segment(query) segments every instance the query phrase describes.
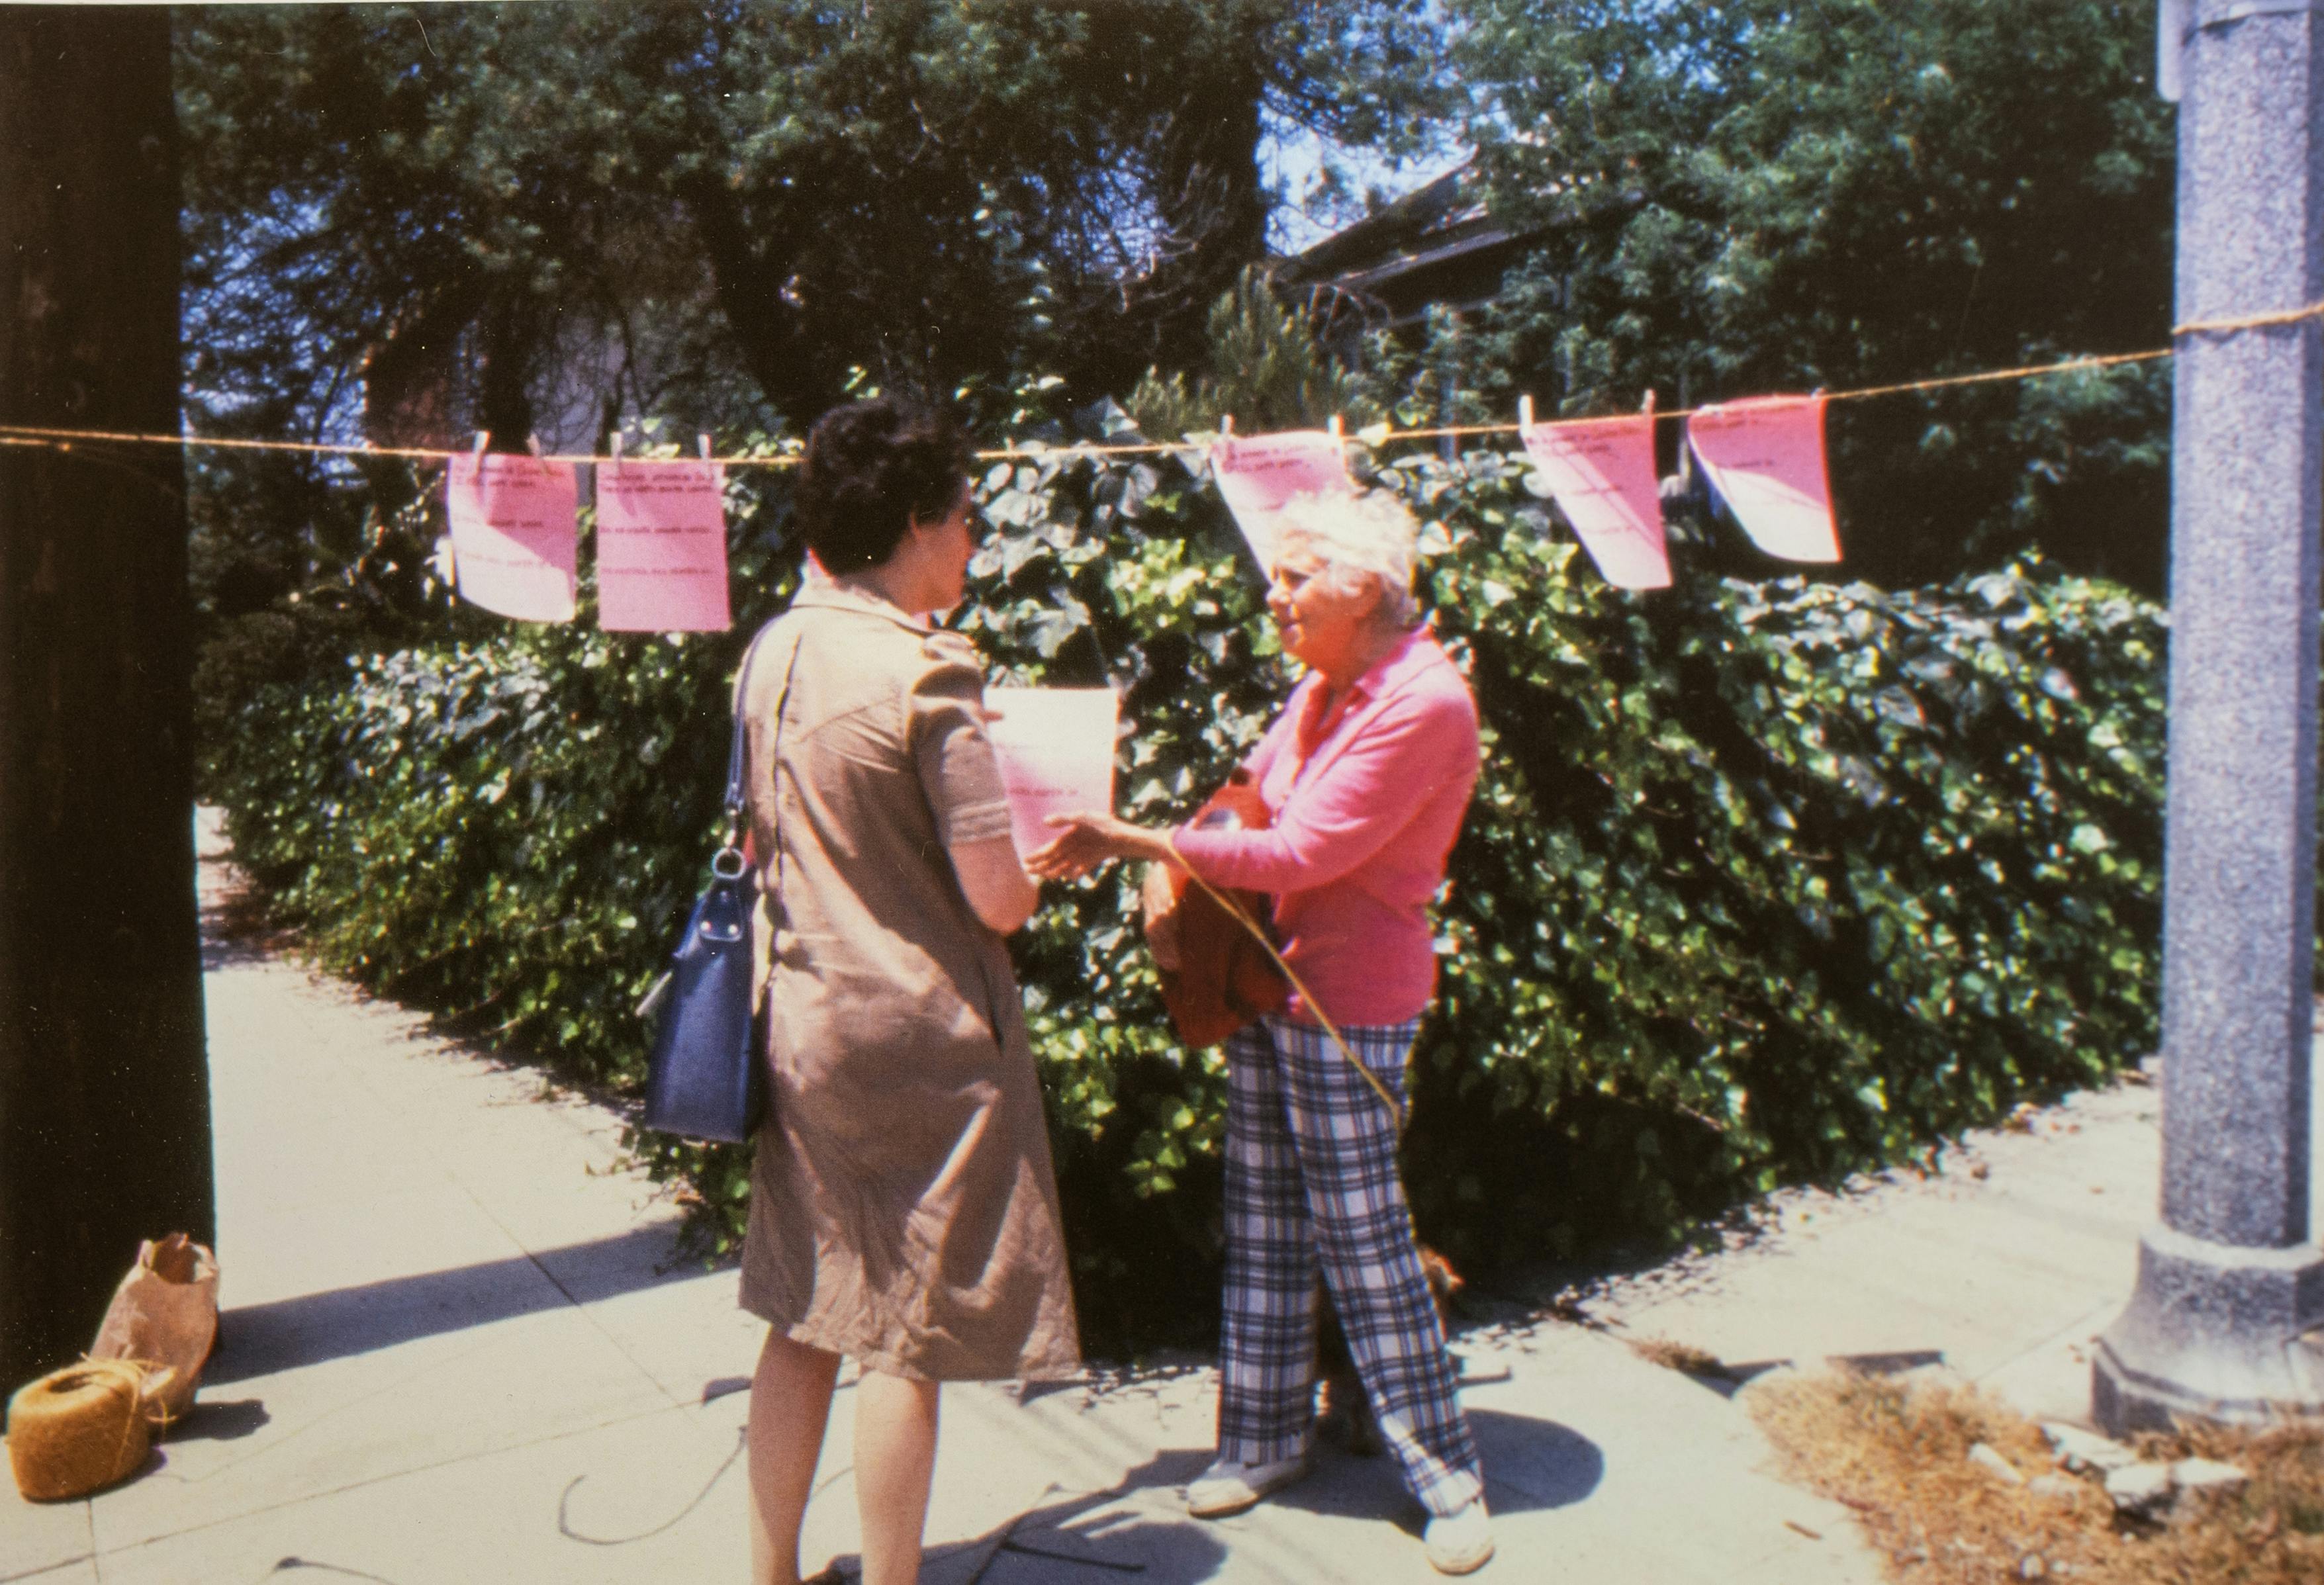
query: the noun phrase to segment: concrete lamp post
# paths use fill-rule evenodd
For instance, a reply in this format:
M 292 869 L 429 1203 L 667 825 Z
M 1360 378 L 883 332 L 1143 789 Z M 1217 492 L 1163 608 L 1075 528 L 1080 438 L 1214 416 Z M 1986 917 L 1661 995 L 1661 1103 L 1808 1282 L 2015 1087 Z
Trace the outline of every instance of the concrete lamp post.
M 2312 319 L 2180 334 L 2175 360 L 2164 934 L 2162 1221 L 2142 1239 L 2137 1285 L 2127 1309 L 2101 1339 L 2092 1378 L 2095 1418 L 2110 1432 L 2166 1427 L 2176 1415 L 2236 1424 L 2324 1408 L 2324 1258 L 2310 1221 L 2319 662 L 2319 512 L 2324 511 L 2324 328 Z M 2182 326 L 2297 309 L 2324 298 L 2324 0 L 2165 0 L 2161 85 L 2180 89 L 2176 318 Z

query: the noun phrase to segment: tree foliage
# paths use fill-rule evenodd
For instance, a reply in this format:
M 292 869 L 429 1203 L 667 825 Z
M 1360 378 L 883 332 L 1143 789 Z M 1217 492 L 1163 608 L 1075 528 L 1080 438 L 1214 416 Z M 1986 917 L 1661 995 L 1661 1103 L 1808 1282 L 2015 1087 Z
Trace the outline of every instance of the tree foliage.
M 801 425 L 844 394 L 856 368 L 882 383 L 944 392 L 1040 361 L 1095 391 L 1124 389 L 1149 363 L 1179 365 L 1199 347 L 1204 313 L 1243 266 L 1263 256 L 1270 198 L 1258 161 L 1269 125 L 1397 146 L 1438 98 L 1433 13 L 1417 0 L 1177 0 L 1071 7 L 1019 0 L 908 0 L 863 7 L 769 0 L 704 6 L 229 7 L 191 13 L 180 41 L 201 344 L 194 383 L 240 401 L 286 392 L 309 423 L 321 422 L 360 379 L 378 423 L 448 429 L 463 413 L 516 444 L 534 427 L 589 437 L 622 410 L 741 423 L 778 414 Z M 560 401 L 593 401 L 604 411 L 549 412 Z
M 1323 426 L 1336 416 L 1356 425 L 1370 422 L 1382 411 L 1375 381 L 1344 364 L 1320 342 L 1306 313 L 1280 300 L 1263 271 L 1253 266 L 1213 306 L 1206 321 L 1206 366 L 1191 377 L 1185 370 L 1165 376 L 1150 369 L 1125 400 L 1129 415 L 1148 432 L 1168 437 L 1217 433 L 1223 419 L 1232 419 L 1246 433 Z
M 1674 401 L 1900 380 L 2160 343 L 2168 322 L 2170 118 L 2147 83 L 2146 14 L 2126 0 L 2074 0 L 2018 12 L 1963 0 L 1671 6 L 1657 0 L 1160 0 L 1136 5 L 920 0 L 859 8 L 777 0 L 706 6 L 218 7 L 180 13 L 177 73 L 187 135 L 189 396 L 206 429 L 310 438 L 360 422 L 377 439 L 447 443 L 482 427 L 515 447 L 530 430 L 582 447 L 625 416 L 725 432 L 796 426 L 864 382 L 959 393 L 988 420 L 1025 370 L 1057 370 L 1081 400 L 1120 393 L 1163 434 L 1233 410 L 1245 428 L 1346 413 L 1411 422 L 1505 418 L 1519 388 L 1567 412 L 1633 410 L 1647 387 Z M 2069 567 L 2160 590 L 2165 373 L 2153 367 L 1834 407 L 1834 471 L 1852 570 L 1893 586 L 1953 576 L 2038 544 Z M 1442 132 L 1462 103 L 1494 207 L 1534 250 L 1482 313 L 1434 315 L 1420 343 L 1378 342 L 1343 370 L 1284 332 L 1294 316 L 1236 283 L 1264 250 L 1263 136 L 1304 129 L 1336 145 L 1397 151 Z M 212 463 L 195 475 L 198 592 L 218 616 L 261 609 L 390 530 L 410 499 L 401 474 L 274 457 Z M 1728 534 L 1700 538 L 1699 566 L 1758 576 L 1775 569 Z
M 559 448 L 598 449 L 616 424 L 654 418 L 682 432 L 796 429 L 864 383 L 959 396 L 989 420 L 1007 417 L 1006 391 L 1025 368 L 1056 369 L 1090 397 L 1201 361 L 1208 308 L 1262 252 L 1272 194 L 1260 167 L 1261 137 L 1296 131 L 1392 150 L 1412 141 L 1442 96 L 1438 17 L 1421 0 L 1171 0 L 1071 6 L 1034 0 L 903 0 L 862 7 L 769 0 L 706 5 L 226 6 L 179 14 L 176 80 L 186 134 L 188 401 L 199 429 L 214 433 L 446 447 L 481 428 L 512 450 L 536 431 Z M 285 604 L 359 555 L 415 571 L 410 475 L 401 465 L 241 455 L 204 459 L 193 480 L 197 580 L 220 677 L 285 675 L 332 640 Z
M 1487 109 L 1473 124 L 1496 211 L 1516 226 L 1543 230 L 1488 318 L 1499 383 L 1525 386 L 1568 413 L 1635 410 L 1648 388 L 1668 406 L 1786 390 L 1846 389 L 2168 345 L 2173 175 L 2172 111 L 2152 90 L 2153 7 L 2129 0 L 2075 0 L 2015 7 L 1969 0 L 1733 0 L 1713 6 L 1656 0 L 1470 0 L 1459 68 Z M 2167 364 L 2111 373 L 1834 406 L 1834 475 L 1844 518 L 1877 527 L 1849 540 L 1850 562 L 1877 581 L 1902 585 L 1993 565 L 2035 541 L 2071 566 L 2161 590 Z

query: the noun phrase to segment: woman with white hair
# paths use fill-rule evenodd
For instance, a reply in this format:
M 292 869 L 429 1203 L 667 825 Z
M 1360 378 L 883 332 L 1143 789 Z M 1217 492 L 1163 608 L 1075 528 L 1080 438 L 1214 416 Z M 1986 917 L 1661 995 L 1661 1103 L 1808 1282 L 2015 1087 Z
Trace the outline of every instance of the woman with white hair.
M 1396 1159 L 1406 1062 L 1434 987 L 1434 933 L 1427 916 L 1480 769 L 1478 719 L 1464 677 L 1419 622 L 1412 594 L 1416 524 L 1394 495 L 1376 491 L 1356 498 L 1300 498 L 1285 510 L 1268 601 L 1286 652 L 1307 671 L 1244 768 L 1271 813 L 1267 828 L 1148 830 L 1097 812 L 1053 818 L 1062 834 L 1027 862 L 1036 875 L 1070 879 L 1111 858 L 1148 860 L 1149 942 L 1169 968 L 1168 868 L 1182 865 L 1208 885 L 1270 895 L 1282 954 L 1305 994 L 1230 1039 L 1225 1181 L 1226 1255 L 1217 1460 L 1187 1490 L 1189 1512 L 1208 1518 L 1241 1511 L 1305 1474 L 1314 1414 L 1314 1284 L 1319 1264 L 1381 1433 L 1406 1486 L 1428 1511 L 1427 1558 L 1441 1572 L 1468 1573 L 1493 1554 L 1480 1461 L 1414 1236 Z

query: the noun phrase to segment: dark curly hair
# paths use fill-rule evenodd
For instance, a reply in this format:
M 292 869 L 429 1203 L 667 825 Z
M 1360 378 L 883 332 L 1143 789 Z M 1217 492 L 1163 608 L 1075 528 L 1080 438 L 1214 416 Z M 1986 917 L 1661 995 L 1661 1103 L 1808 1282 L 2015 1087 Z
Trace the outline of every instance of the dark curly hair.
M 947 415 L 902 398 L 882 397 L 831 410 L 811 430 L 796 491 L 796 511 L 810 547 L 826 571 L 835 576 L 882 565 L 891 557 L 911 521 L 942 518 L 961 496 L 971 459 L 966 438 Z

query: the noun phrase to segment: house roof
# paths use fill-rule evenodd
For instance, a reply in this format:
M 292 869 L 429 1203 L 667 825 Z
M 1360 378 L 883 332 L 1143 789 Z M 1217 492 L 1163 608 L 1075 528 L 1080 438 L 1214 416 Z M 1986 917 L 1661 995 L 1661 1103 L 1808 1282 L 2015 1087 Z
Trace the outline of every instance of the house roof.
M 1439 177 L 1275 266 L 1275 279 L 1285 287 L 1319 289 L 1358 301 L 1374 322 L 1385 318 L 1392 328 L 1418 319 L 1432 305 L 1459 309 L 1478 306 L 1496 293 L 1502 274 L 1520 256 L 1528 234 L 1513 234 L 1490 217 L 1474 168 L 1467 165 Z

